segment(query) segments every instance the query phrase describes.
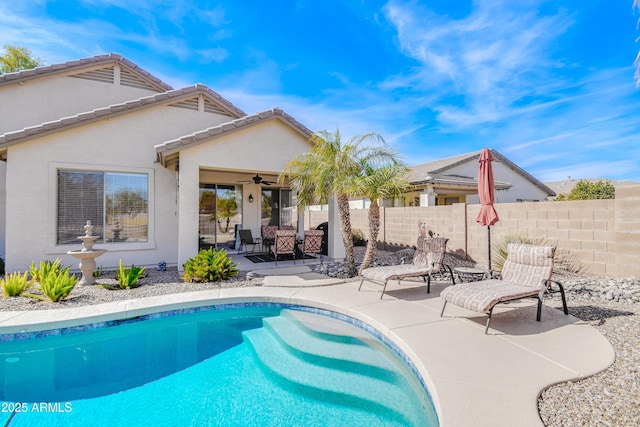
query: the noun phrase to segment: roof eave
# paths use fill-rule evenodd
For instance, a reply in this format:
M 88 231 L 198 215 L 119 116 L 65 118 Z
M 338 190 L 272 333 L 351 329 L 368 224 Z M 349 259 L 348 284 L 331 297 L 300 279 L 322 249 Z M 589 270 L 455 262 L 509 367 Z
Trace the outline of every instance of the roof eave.
M 127 68 L 160 92 L 173 90 L 172 87 L 139 66 L 120 55 L 115 53 L 101 55 L 45 66 L 43 66 L 12 73 L 8 73 L 0 76 L 0 85 L 23 82 L 51 75 L 66 73 L 76 70 L 86 68 L 90 68 L 111 63 L 118 64 Z

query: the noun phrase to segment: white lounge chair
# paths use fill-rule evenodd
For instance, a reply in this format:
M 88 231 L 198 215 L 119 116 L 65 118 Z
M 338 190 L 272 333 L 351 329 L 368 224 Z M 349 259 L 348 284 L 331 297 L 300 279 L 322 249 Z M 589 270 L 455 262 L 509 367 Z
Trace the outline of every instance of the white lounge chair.
M 421 234 L 417 240 L 417 246 L 412 263 L 368 268 L 362 271 L 362 279 L 358 290 L 360 290 L 365 279 L 376 282 L 382 283 L 383 287 L 380 299 L 382 299 L 387 286 L 388 281 L 397 279 L 399 283 L 401 279 L 412 277 L 422 277 L 427 284 L 427 293 L 430 293 L 431 278 L 433 274 L 443 272 L 449 274 L 453 284 L 454 282 L 453 275 L 450 267 L 443 263 L 446 248 L 447 238 L 437 237 L 425 237 Z
M 487 314 L 485 335 L 488 331 L 493 310 L 497 304 L 529 297 L 538 298 L 537 316 L 536 320 L 540 321 L 544 294 L 560 292 L 565 316 L 568 312 L 564 289 L 561 283 L 551 279 L 553 271 L 555 247 L 517 244 L 508 244 L 508 255 L 501 272 L 501 278 L 459 284 L 446 288 L 440 295 L 444 302 L 441 313 L 441 318 L 448 302 L 475 312 Z M 558 290 L 552 290 L 553 284 L 557 285 Z

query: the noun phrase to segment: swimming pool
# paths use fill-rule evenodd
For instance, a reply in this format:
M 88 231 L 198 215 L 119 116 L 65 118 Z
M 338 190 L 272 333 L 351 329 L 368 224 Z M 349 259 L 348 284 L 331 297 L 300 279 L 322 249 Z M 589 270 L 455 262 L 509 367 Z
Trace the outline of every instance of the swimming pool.
M 165 425 L 241 425 L 245 426 L 318 425 L 409 425 L 436 426 L 437 418 L 425 387 L 402 357 L 370 329 L 366 331 L 353 319 L 327 311 L 297 306 L 262 304 L 221 305 L 161 313 L 128 320 L 38 333 L 0 336 L 1 423 L 8 426 Z

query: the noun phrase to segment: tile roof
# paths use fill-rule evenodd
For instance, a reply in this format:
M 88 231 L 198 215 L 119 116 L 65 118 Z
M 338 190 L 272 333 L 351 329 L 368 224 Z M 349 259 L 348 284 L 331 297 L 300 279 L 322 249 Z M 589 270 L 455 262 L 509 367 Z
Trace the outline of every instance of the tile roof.
M 152 106 L 166 104 L 196 95 L 203 94 L 223 110 L 231 117 L 238 117 L 247 116 L 244 112 L 217 93 L 201 84 L 180 89 L 172 90 L 109 106 L 96 109 L 86 112 L 14 131 L 8 132 L 0 136 L 0 149 L 36 137 L 41 136 L 106 118 L 113 117 L 133 111 L 144 109 Z
M 143 78 L 160 91 L 164 92 L 172 90 L 173 88 L 137 65 L 118 54 L 114 53 L 102 55 L 70 61 L 63 63 L 38 67 L 17 72 L 0 75 L 0 85 L 24 81 L 55 74 L 68 72 L 110 63 L 117 63 L 127 68 L 132 72 Z
M 273 119 L 277 119 L 282 121 L 300 133 L 306 138 L 309 139 L 313 133 L 312 131 L 279 108 L 274 108 L 246 116 L 187 135 L 165 142 L 154 147 L 158 156 L 159 161 L 164 162 L 167 156 L 174 154 L 184 149 L 201 143 L 217 137 L 221 136 Z

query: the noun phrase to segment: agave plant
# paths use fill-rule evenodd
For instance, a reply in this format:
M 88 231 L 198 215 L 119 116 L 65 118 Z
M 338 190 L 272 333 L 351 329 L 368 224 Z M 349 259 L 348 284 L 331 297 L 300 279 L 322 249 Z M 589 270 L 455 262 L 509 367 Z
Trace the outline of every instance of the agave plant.
M 61 270 L 57 269 L 51 269 L 43 279 L 40 275 L 39 287 L 43 294 L 52 302 L 57 302 L 66 299 L 78 282 L 78 279 L 73 275 L 69 275 L 69 267 Z
M 121 259 L 119 263 L 119 268 L 117 272 L 117 278 L 120 288 L 129 290 L 138 286 L 139 286 L 138 280 L 144 276 L 145 267 L 138 267 L 132 264 L 130 268 L 124 268 L 123 264 Z
M 49 274 L 49 273 L 53 271 L 57 272 L 64 271 L 68 272 L 71 267 L 62 268 L 60 259 L 56 259 L 55 261 L 46 260 L 40 262 L 38 267 L 36 267 L 35 262 L 32 261 L 29 272 L 30 272 L 32 282 L 42 283 Z
M 2 288 L 2 292 L 5 297 L 16 297 L 21 295 L 27 291 L 31 287 L 31 283 L 28 279 L 28 273 L 26 271 L 22 274 L 18 272 L 6 275 L 6 277 L 0 280 L 0 287 Z

